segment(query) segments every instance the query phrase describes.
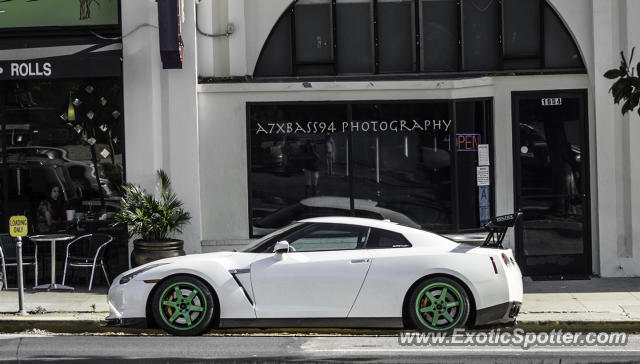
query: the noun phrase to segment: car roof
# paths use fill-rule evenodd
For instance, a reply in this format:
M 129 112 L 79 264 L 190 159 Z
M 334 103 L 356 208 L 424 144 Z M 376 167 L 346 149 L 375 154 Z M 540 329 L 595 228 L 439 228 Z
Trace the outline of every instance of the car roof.
M 354 217 L 331 216 L 325 217 L 318 217 L 301 220 L 302 223 L 328 223 L 356 225 L 382 229 L 399 233 L 403 235 L 410 241 L 413 246 L 420 246 L 424 247 L 437 245 L 442 248 L 448 249 L 452 249 L 460 244 L 438 234 L 423 230 L 398 224 L 387 220 L 382 220 Z
M 357 225 L 382 229 L 399 233 L 403 235 L 410 241 L 413 246 L 433 246 L 436 242 L 440 247 L 452 249 L 459 244 L 440 235 L 427 231 L 403 225 L 387 220 L 382 220 L 354 217 L 332 216 L 326 217 L 319 217 L 302 220 L 299 222 L 308 223 L 327 223 Z

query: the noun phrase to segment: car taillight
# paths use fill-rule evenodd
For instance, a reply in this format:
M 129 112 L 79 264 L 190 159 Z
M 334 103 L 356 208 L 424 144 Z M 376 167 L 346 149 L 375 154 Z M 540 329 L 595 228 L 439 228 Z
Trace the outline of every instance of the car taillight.
M 495 274 L 498 274 L 497 266 L 496 265 L 493 257 L 490 257 L 490 258 L 494 271 Z
M 509 259 L 505 253 L 502 253 L 501 255 L 504 262 L 507 267 L 508 267 L 510 263 L 509 260 Z

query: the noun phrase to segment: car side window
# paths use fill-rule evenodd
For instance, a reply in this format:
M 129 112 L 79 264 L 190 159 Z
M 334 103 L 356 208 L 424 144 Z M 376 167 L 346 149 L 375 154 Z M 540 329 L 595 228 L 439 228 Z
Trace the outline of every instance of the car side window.
M 260 239 L 252 245 L 242 250 L 242 251 L 246 252 L 257 253 L 272 253 L 275 245 L 278 241 L 285 240 L 290 236 L 294 235 L 297 231 L 304 230 L 308 225 L 306 224 L 296 223 L 275 231 Z
M 285 238 L 289 243 L 293 251 L 301 252 L 310 251 L 352 250 L 363 247 L 367 238 L 369 228 L 360 226 L 340 224 L 315 224 L 310 227 Z
M 408 240 L 400 233 L 380 229 L 372 228 L 371 235 L 368 240 L 366 246 L 367 249 L 376 249 L 399 248 L 404 248 L 412 246 Z

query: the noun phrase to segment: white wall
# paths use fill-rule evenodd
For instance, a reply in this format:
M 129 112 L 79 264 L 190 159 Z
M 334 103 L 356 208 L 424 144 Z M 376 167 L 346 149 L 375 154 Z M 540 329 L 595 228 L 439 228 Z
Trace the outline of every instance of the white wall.
M 213 37 L 197 33 L 198 65 L 198 74 L 202 77 L 223 76 L 229 75 L 229 39 L 225 36 Z M 201 0 L 196 7 L 198 18 L 198 26 L 203 33 L 211 35 L 218 35 L 227 33 L 227 27 L 229 23 L 229 15 L 228 6 L 229 0 Z M 232 1 L 232 3 L 239 3 L 239 1 Z
M 193 216 L 191 223 L 184 228 L 184 233 L 173 237 L 185 239 L 185 250 L 189 253 L 200 252 L 201 230 L 201 218 L 198 140 L 198 122 L 196 88 L 197 82 L 194 13 L 194 0 L 185 0 L 185 23 L 182 30 L 182 35 L 185 46 L 183 70 L 163 70 L 160 62 L 157 23 L 157 6 L 154 0 L 122 1 L 123 45 L 123 71 L 124 89 L 126 174 L 128 182 L 139 184 L 152 192 L 156 182 L 156 170 L 162 168 L 172 177 L 174 190 Z M 145 26 L 135 30 L 140 24 Z
M 640 155 L 640 145 L 635 141 L 640 140 L 640 115 L 636 112 L 628 114 L 629 131 L 628 135 L 629 145 L 629 160 L 630 164 L 628 169 L 630 174 L 630 193 L 631 211 L 630 218 L 632 226 L 632 256 L 629 258 L 624 258 L 623 268 L 626 275 L 640 275 L 640 189 L 636 188 L 640 185 L 640 158 L 636 157 Z M 628 50 L 635 46 L 636 48 L 636 58 L 634 63 L 640 60 L 640 23 L 637 18 L 640 13 L 640 1 L 628 0 L 624 9 L 627 27 L 626 32 L 627 44 L 625 48 Z M 636 71 L 640 74 L 640 68 Z
M 209 33 L 225 33 L 227 24 L 233 24 L 234 32 L 228 38 L 211 38 L 198 34 L 198 47 L 201 51 L 198 57 L 199 75 L 203 77 L 220 77 L 252 75 L 263 45 L 276 22 L 293 0 L 201 0 L 198 6 L 200 30 Z

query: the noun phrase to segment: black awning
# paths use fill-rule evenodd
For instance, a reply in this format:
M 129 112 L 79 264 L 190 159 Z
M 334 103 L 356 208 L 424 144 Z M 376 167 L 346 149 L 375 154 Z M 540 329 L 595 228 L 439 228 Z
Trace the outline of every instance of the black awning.
M 70 38 L 0 39 L 0 80 L 76 78 L 83 77 L 112 77 L 121 75 L 122 51 L 122 45 L 120 41 L 107 41 L 96 38 L 78 37 Z

